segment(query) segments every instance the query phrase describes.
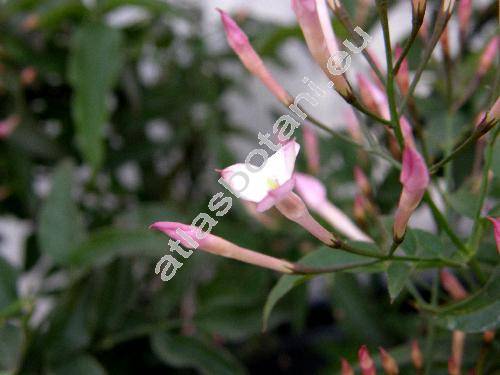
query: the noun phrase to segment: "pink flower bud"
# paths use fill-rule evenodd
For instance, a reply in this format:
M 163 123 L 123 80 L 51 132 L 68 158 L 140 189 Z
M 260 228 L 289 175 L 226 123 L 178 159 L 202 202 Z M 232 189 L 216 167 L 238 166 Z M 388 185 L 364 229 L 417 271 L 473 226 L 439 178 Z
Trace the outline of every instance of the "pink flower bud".
M 472 0 L 460 0 L 458 10 L 459 27 L 460 33 L 464 36 L 468 33 L 470 25 L 470 19 L 472 12 Z
M 382 366 L 384 370 L 387 375 L 395 375 L 399 374 L 399 369 L 397 363 L 393 357 L 383 348 L 379 347 L 380 354 Z
M 500 218 L 498 218 L 488 217 L 488 220 L 493 224 L 494 230 L 494 235 L 497 248 L 497 251 L 500 255 Z
M 447 292 L 454 300 L 458 300 L 465 299 L 468 295 L 467 291 L 463 287 L 458 280 L 449 270 L 443 269 L 440 274 L 441 282 L 443 287 Z
M 363 135 L 357 118 L 354 112 L 351 108 L 349 108 L 344 111 L 344 118 L 346 122 L 347 128 L 348 131 L 352 138 L 356 143 L 361 144 L 363 143 Z
M 408 63 L 406 57 L 402 60 L 402 61 L 396 77 L 396 80 L 402 94 L 405 95 L 408 93 L 409 85 L 409 74 Z M 397 45 L 395 52 L 396 59 L 399 59 L 403 51 L 401 47 Z
M 479 64 L 477 72 L 477 76 L 480 77 L 484 76 L 490 68 L 497 54 L 498 46 L 500 39 L 500 37 L 496 36 L 488 43 L 480 58 Z
M 361 346 L 361 347 L 358 352 L 358 356 L 362 375 L 375 375 L 376 373 L 376 369 L 374 361 L 373 361 L 367 348 L 365 345 Z
M 292 273 L 293 268 L 293 264 L 285 260 L 276 258 L 247 249 L 238 246 L 222 238 L 202 231 L 198 228 L 180 223 L 172 222 L 156 222 L 149 227 L 158 230 L 164 233 L 176 241 L 180 241 L 180 244 L 190 249 L 197 248 L 213 254 L 237 260 L 250 264 L 284 273 Z M 197 243 L 197 246 L 193 246 L 193 242 Z
M 219 9 L 220 14 L 227 37 L 228 42 L 230 46 L 240 59 L 245 67 L 254 75 L 260 79 L 266 86 L 281 102 L 287 106 L 293 102 L 293 98 L 285 90 L 274 78 L 265 66 L 262 60 L 250 44 L 246 35 L 239 27 L 233 19 L 225 12 Z
M 299 173 L 295 173 L 295 189 L 304 200 L 309 207 L 337 230 L 353 240 L 360 241 L 371 242 L 373 241 L 353 223 L 348 216 L 330 202 L 328 200 L 325 186 L 321 182 L 321 181 L 312 176 Z
M 423 368 L 423 357 L 419 344 L 417 340 L 412 340 L 411 345 L 411 356 L 412 362 L 414 366 L 417 370 L 419 370 Z
M 453 361 L 453 363 L 457 370 L 457 372 L 459 375 L 462 362 L 464 344 L 465 340 L 465 333 L 462 331 L 454 330 L 452 334 L 452 341 L 451 358 Z
M 366 78 L 361 74 L 357 74 L 358 84 L 362 100 L 367 108 L 376 113 L 380 115 L 386 119 L 390 119 L 390 113 L 388 105 L 387 98 L 384 92 Z
M 460 370 L 456 362 L 452 356 L 448 359 L 448 374 L 451 375 L 460 375 Z
M 402 169 L 400 177 L 400 181 L 403 187 L 395 217 L 394 225 L 393 229 L 394 233 L 394 238 L 397 242 L 403 239 L 406 228 L 409 218 L 420 202 L 429 183 L 429 173 L 425 162 L 416 149 L 412 147 L 407 143 L 403 152 Z
M 316 174 L 319 172 L 320 166 L 320 156 L 318 135 L 316 130 L 309 124 L 305 123 L 302 128 L 303 128 L 304 146 L 308 168 L 311 173 Z
M 335 90 L 346 100 L 351 100 L 353 96 L 352 90 L 344 75 L 336 72 L 337 67 L 335 61 L 331 61 L 330 56 L 334 57 L 338 50 L 324 0 L 292 0 L 292 7 L 302 31 L 308 48 L 316 62 L 325 73 L 329 79 L 333 82 Z M 331 72 L 332 69 L 335 73 Z
M 354 375 L 354 372 L 348 361 L 344 358 L 341 358 L 341 375 Z
M 354 177 L 359 190 L 366 196 L 370 196 L 372 193 L 371 185 L 368 179 L 368 178 L 363 171 L 359 166 L 355 166 L 354 171 Z
M 20 117 L 16 115 L 12 115 L 5 119 L 0 121 L 0 139 L 3 139 L 8 137 L 15 129 L 18 126 L 20 122 Z
M 21 72 L 20 76 L 20 80 L 23 86 L 30 86 L 35 81 L 38 74 L 36 69 L 33 67 L 25 67 Z

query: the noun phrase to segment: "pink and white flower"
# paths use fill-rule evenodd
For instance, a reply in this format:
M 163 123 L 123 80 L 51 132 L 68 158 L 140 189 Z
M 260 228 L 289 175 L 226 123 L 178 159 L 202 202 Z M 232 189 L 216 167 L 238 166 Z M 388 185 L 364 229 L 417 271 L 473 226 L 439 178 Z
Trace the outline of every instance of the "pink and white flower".
M 263 212 L 274 206 L 286 217 L 300 225 L 325 244 L 332 245 L 335 239 L 334 235 L 318 223 L 310 214 L 302 200 L 292 191 L 295 185 L 293 174 L 295 162 L 300 146 L 294 141 L 289 141 L 274 154 L 270 156 L 264 166 L 259 169 L 256 166 L 254 171 L 249 170 L 246 164 L 240 163 L 230 166 L 220 171 L 223 179 L 231 188 L 238 192 L 240 198 L 257 204 L 257 211 Z M 246 181 L 242 181 L 241 176 L 246 176 Z

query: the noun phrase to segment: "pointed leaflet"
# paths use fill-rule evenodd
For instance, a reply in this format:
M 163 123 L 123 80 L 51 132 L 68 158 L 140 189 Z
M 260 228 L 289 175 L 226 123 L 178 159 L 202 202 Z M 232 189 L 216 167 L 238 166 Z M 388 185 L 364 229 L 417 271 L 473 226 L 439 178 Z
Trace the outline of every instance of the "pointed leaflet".
M 84 158 L 95 169 L 100 166 L 104 158 L 104 127 L 109 119 L 110 113 L 107 98 L 115 84 L 122 65 L 121 46 L 121 36 L 118 31 L 101 24 L 94 24 L 90 23 L 81 27 L 75 34 L 71 42 L 71 52 L 69 66 L 69 80 L 74 91 L 72 100 L 73 118 L 76 128 L 78 146 Z

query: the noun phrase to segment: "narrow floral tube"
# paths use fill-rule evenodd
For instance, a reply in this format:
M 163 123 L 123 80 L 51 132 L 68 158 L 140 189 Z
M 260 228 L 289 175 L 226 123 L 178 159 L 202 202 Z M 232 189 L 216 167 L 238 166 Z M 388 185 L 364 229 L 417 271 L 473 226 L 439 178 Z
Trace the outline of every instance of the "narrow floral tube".
M 330 224 L 334 228 L 352 240 L 368 242 L 372 242 L 372 239 L 368 236 L 355 225 L 348 216 L 335 206 L 327 199 L 326 189 L 319 179 L 312 176 L 300 173 L 295 173 L 295 188 L 298 193 L 304 200 L 307 206 Z
M 304 146 L 306 157 L 308 169 L 311 173 L 316 174 L 319 172 L 320 166 L 320 155 L 318 135 L 316 130 L 310 124 L 306 122 L 302 127 L 304 142 Z
M 293 268 L 293 264 L 285 260 L 273 257 L 241 247 L 222 238 L 214 235 L 203 232 L 198 228 L 185 224 L 174 222 L 156 222 L 149 227 L 151 228 L 160 231 L 187 248 L 190 249 L 198 248 L 209 253 L 237 260 L 246 263 L 273 270 L 284 273 L 292 273 Z
M 247 36 L 240 28 L 234 20 L 225 12 L 219 9 L 218 8 L 226 34 L 229 45 L 238 56 L 244 65 L 250 72 L 261 80 L 264 84 L 276 97 L 280 101 L 287 106 L 293 103 L 293 99 L 289 93 L 277 82 L 268 70 L 260 57 L 253 48 L 249 41 Z
M 498 218 L 488 217 L 488 219 L 493 225 L 495 242 L 496 242 L 497 251 L 500 255 L 500 218 Z
M 373 361 L 367 348 L 364 344 L 359 350 L 358 353 L 359 362 L 362 375 L 376 375 L 376 369 L 374 361 Z
M 412 214 L 422 199 L 429 183 L 429 173 L 426 164 L 422 157 L 413 146 L 409 146 L 407 142 L 403 152 L 402 169 L 400 177 L 400 181 L 403 186 L 397 210 L 396 211 L 393 229 L 394 240 L 399 242 L 403 239 L 409 219 Z
M 465 341 L 466 336 L 465 332 L 458 330 L 454 330 L 452 333 L 452 338 L 451 357 L 453 364 L 456 369 L 458 374 L 460 374 L 460 370 L 462 363 L 463 356 L 463 352 Z
M 354 99 L 352 90 L 344 75 L 336 70 L 340 69 L 330 57 L 334 56 L 338 51 L 327 9 L 324 3 L 325 0 L 292 0 L 292 8 L 295 13 L 296 17 L 305 39 L 308 48 L 316 62 L 332 82 L 336 91 L 345 99 L 349 101 Z

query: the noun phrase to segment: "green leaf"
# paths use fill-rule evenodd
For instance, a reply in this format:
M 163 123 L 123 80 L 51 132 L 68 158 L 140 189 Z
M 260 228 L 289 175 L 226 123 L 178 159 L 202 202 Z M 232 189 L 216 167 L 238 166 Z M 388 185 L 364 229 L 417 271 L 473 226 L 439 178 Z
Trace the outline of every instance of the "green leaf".
M 22 354 L 23 334 L 20 327 L 9 323 L 0 326 L 0 371 L 5 371 L 9 373 L 14 373 L 18 364 Z
M 467 188 L 462 188 L 454 192 L 445 196 L 447 201 L 450 205 L 456 212 L 469 218 L 474 219 L 478 200 L 478 195 L 471 193 Z
M 154 353 L 164 362 L 168 365 L 178 368 L 194 368 L 202 374 L 229 374 L 242 374 L 246 372 L 231 354 L 222 348 L 217 348 L 208 344 L 198 338 L 176 335 L 172 335 L 162 332 L 151 335 L 151 346 Z
M 439 314 L 436 319 L 439 324 L 451 330 L 459 330 L 470 333 L 479 332 L 483 332 L 487 330 L 493 330 L 500 326 L 500 267 L 497 267 L 492 273 L 486 285 L 478 292 L 466 299 L 456 303 L 444 309 L 444 312 Z
M 72 41 L 69 70 L 69 80 L 74 91 L 72 100 L 73 110 L 73 117 L 76 127 L 78 144 L 82 154 L 95 170 L 100 166 L 104 157 L 104 127 L 110 116 L 107 98 L 115 84 L 122 66 L 121 35 L 118 31 L 101 24 L 91 23 L 83 26 L 77 31 Z
M 39 220 L 39 230 L 38 237 L 40 249 L 51 257 L 56 262 L 60 264 L 67 264 L 71 256 L 71 250 L 80 243 L 84 235 L 84 229 L 82 219 L 79 211 L 72 197 L 71 191 L 72 187 L 73 167 L 70 162 L 64 161 L 56 168 L 52 182 L 52 188 L 50 193 L 42 207 Z
M 101 265 L 118 256 L 137 254 L 143 256 L 160 256 L 165 254 L 168 245 L 166 240 L 160 235 L 148 230 L 127 230 L 111 228 L 105 228 L 92 233 L 87 240 L 73 250 L 69 263 L 76 266 L 86 266 Z
M 302 258 L 298 263 L 308 266 L 315 267 L 326 267 L 336 265 L 349 264 L 371 260 L 369 258 L 333 249 L 327 247 L 323 247 L 311 253 Z M 263 329 L 266 329 L 269 317 L 274 307 L 279 300 L 295 287 L 301 284 L 313 276 L 308 275 L 285 275 L 280 278 L 278 282 L 273 288 L 268 296 L 263 312 Z M 368 268 L 360 268 L 355 271 L 366 270 Z
M 404 262 L 393 261 L 389 266 L 386 272 L 387 276 L 388 287 L 391 303 L 396 299 L 403 289 L 414 267 L 411 265 Z
M 445 253 L 445 248 L 443 243 L 440 237 L 429 232 L 417 229 L 413 229 L 412 231 L 414 235 L 417 240 L 417 255 L 430 258 L 433 257 L 443 257 Z
M 88 355 L 82 355 L 80 356 L 66 360 L 65 362 L 55 368 L 51 369 L 50 374 L 59 375 L 71 374 L 74 375 L 105 375 L 106 372 L 102 366 L 98 363 L 96 359 Z

